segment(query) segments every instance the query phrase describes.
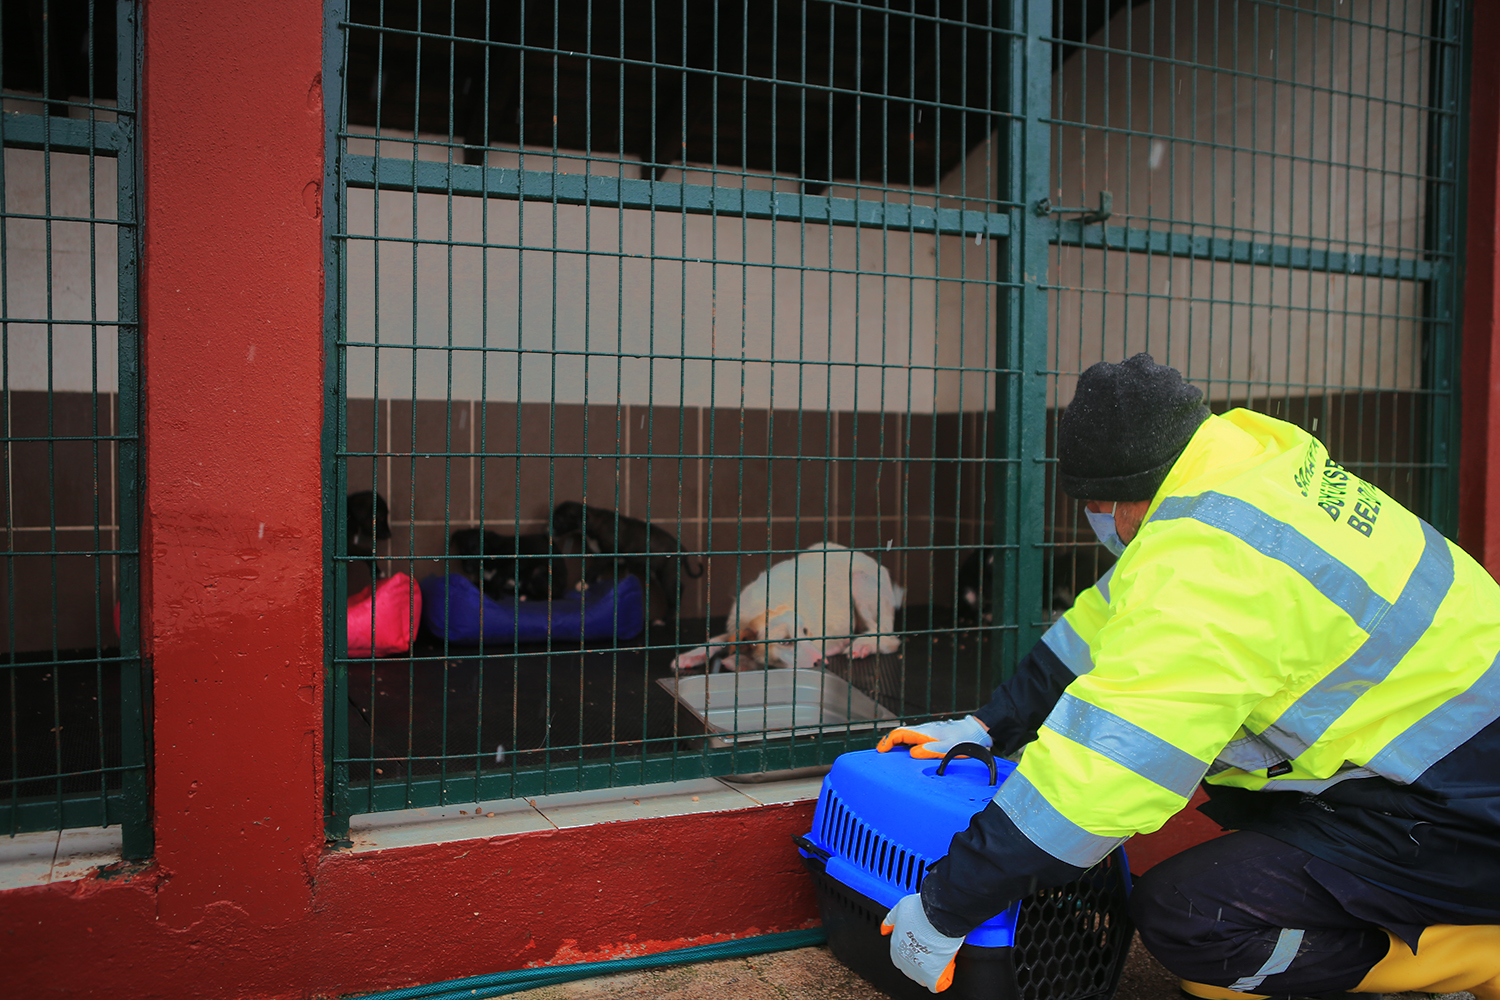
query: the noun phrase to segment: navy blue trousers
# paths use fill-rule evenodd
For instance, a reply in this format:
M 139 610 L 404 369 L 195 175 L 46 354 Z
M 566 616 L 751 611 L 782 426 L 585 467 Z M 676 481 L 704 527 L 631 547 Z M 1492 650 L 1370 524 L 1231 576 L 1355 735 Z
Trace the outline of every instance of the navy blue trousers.
M 1158 864 L 1136 881 L 1129 904 L 1144 944 L 1163 965 L 1180 978 L 1246 992 L 1282 996 L 1304 996 L 1352 990 L 1389 951 L 1388 929 L 1414 945 L 1422 928 L 1437 923 L 1473 924 L 1475 918 L 1444 911 L 1441 903 L 1402 896 L 1263 834 L 1241 830 L 1198 846 Z

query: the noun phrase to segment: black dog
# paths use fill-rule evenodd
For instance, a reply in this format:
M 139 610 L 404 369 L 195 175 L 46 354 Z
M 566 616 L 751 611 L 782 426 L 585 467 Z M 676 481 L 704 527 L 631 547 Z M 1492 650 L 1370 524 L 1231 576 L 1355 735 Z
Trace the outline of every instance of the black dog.
M 378 580 L 383 576 L 384 570 L 374 559 L 376 541 L 390 539 L 389 507 L 382 495 L 369 490 L 348 494 L 346 509 L 347 555 L 370 561 L 373 577 Z
M 1054 621 L 1073 605 L 1078 592 L 1090 585 L 1113 563 L 1114 559 L 1101 549 L 1091 548 L 1083 551 L 1057 552 L 1052 558 L 1049 593 L 1044 594 L 1044 601 Z M 994 565 L 997 552 L 993 549 L 980 549 L 970 554 L 959 567 L 957 579 L 958 587 L 959 613 L 964 619 L 975 622 L 992 621 L 992 608 L 998 585 L 994 578 Z
M 503 535 L 477 527 L 457 530 L 450 537 L 450 555 L 462 558 L 461 572 L 495 600 L 515 595 L 524 600 L 544 601 L 561 597 L 567 589 L 566 564 L 556 555 L 551 536 L 544 534 Z
M 701 563 L 695 570 L 687 564 L 678 540 L 669 532 L 646 521 L 618 514 L 612 510 L 569 501 L 559 504 L 552 513 L 552 532 L 557 537 L 578 537 L 586 551 L 616 559 L 586 559 L 585 576 L 590 582 L 610 574 L 617 567 L 636 575 L 663 594 L 667 618 L 674 616 L 681 596 L 682 574 L 695 579 L 704 572 Z
M 996 554 L 993 549 L 979 549 L 968 555 L 960 565 L 957 573 L 958 595 L 958 611 L 964 619 L 972 621 L 990 620 L 995 585 L 993 571 Z

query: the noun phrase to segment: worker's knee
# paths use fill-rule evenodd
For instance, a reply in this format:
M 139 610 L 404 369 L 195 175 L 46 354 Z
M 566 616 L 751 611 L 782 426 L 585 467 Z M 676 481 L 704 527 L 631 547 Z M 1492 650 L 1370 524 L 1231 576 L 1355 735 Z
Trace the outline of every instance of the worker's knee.
M 1155 955 L 1175 955 L 1186 949 L 1203 946 L 1210 943 L 1202 939 L 1205 931 L 1211 931 L 1215 923 L 1189 920 L 1194 905 L 1179 890 L 1170 870 L 1172 858 L 1157 865 L 1149 872 L 1135 879 L 1132 886 L 1129 902 L 1131 916 L 1147 948 Z
M 1353 915 L 1305 870 L 1311 855 L 1258 834 L 1236 833 L 1189 849 L 1160 863 L 1134 881 L 1129 906 L 1144 945 L 1171 972 L 1190 981 L 1255 993 L 1309 995 L 1352 988 L 1388 946 L 1384 931 Z M 1290 965 L 1273 961 L 1272 956 L 1296 955 Z
M 1308 898 L 1310 888 L 1302 869 L 1308 855 L 1259 834 L 1237 833 L 1193 847 L 1161 862 L 1135 880 L 1130 899 L 1131 914 L 1147 947 L 1173 971 L 1187 976 L 1186 968 L 1178 968 L 1168 957 L 1183 965 L 1195 965 L 1200 958 L 1246 947 L 1246 943 L 1294 923 L 1295 910 Z M 1331 899 L 1327 900 L 1332 909 L 1342 911 Z

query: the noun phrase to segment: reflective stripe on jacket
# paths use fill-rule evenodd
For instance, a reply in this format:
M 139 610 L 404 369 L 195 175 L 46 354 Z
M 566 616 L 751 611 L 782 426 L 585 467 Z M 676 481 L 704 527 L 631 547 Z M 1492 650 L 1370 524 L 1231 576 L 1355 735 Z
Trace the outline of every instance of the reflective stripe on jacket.
M 1291 424 L 1241 409 L 1202 424 L 1158 492 L 1137 535 L 1113 569 L 1044 636 L 1043 643 L 1075 676 L 994 802 L 1027 838 L 1060 861 L 1086 868 L 1131 834 L 1155 830 L 1184 806 L 1200 780 L 1252 790 L 1321 792 L 1346 779 L 1375 776 L 1406 785 L 1500 716 L 1500 587 L 1480 566 L 1408 510 L 1331 461 L 1322 443 Z

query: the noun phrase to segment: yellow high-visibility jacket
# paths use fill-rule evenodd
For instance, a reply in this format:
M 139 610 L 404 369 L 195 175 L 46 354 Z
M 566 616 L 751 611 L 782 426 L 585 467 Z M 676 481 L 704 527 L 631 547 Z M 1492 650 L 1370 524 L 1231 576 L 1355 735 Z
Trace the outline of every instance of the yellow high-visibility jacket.
M 1048 631 L 1021 669 L 1063 675 L 1048 694 L 1038 684 L 1018 695 L 1024 675 L 978 712 L 1004 750 L 1004 716 L 1029 697 L 1047 715 L 1015 771 L 988 808 L 955 843 L 922 896 L 951 929 L 982 915 L 988 893 L 1014 892 L 1028 875 L 1042 884 L 1093 864 L 1134 833 L 1154 831 L 1185 805 L 1201 781 L 1252 791 L 1293 791 L 1336 800 L 1343 782 L 1376 777 L 1344 788 L 1400 793 L 1477 734 L 1500 743 L 1500 685 L 1500 587 L 1478 564 L 1419 518 L 1330 459 L 1322 443 L 1294 425 L 1250 411 L 1235 410 L 1202 423 L 1154 497 L 1143 524 L 1114 567 Z M 1439 806 L 1455 795 L 1478 795 L 1454 816 L 1465 831 L 1455 842 L 1500 847 L 1500 759 L 1487 774 L 1460 775 L 1457 787 L 1422 790 Z M 1404 861 L 1372 856 L 1361 869 L 1366 834 L 1333 832 L 1328 853 L 1370 878 L 1397 885 Z M 1380 820 L 1405 809 L 1380 802 L 1364 812 Z M 1403 889 L 1435 897 L 1418 871 Z M 1500 888 L 1488 886 L 1480 908 L 1500 907 Z M 1444 885 L 1464 878 L 1462 869 L 1436 877 Z M 1331 806 L 1329 824 L 1346 822 Z
M 1042 640 L 1077 674 L 995 801 L 1035 843 L 1055 856 L 1085 868 L 1133 833 L 1153 831 L 1184 806 L 1200 780 L 1245 788 L 1320 792 L 1345 779 L 1376 775 L 1406 785 L 1500 713 L 1500 588 L 1482 567 L 1414 515 L 1331 460 L 1322 442 L 1291 424 L 1243 409 L 1203 423 L 1158 491 L 1137 537 L 1099 585 L 1087 591 Z

